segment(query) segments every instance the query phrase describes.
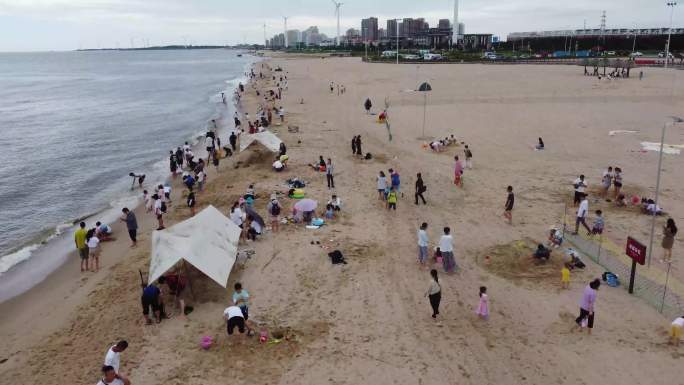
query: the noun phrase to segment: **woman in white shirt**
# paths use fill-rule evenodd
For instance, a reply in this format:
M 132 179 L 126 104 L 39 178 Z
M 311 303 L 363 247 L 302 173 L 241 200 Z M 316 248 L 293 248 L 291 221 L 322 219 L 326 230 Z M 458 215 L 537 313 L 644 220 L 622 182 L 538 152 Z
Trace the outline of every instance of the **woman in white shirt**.
M 242 229 L 243 227 L 243 213 L 240 207 L 239 206 L 239 202 L 235 202 L 231 208 L 229 218 L 238 226 Z M 244 236 L 244 231 L 243 231 L 240 236 L 242 239 Z
M 439 245 L 443 260 L 443 267 L 446 273 L 450 273 L 454 272 L 457 267 L 454 257 L 453 250 L 453 239 L 450 233 L 450 227 L 443 227 L 444 235 L 440 239 Z
M 91 237 L 87 240 L 87 244 L 89 251 L 90 260 L 92 261 L 91 267 L 94 268 L 90 271 L 99 271 L 99 256 L 100 250 L 99 246 L 100 240 L 95 234 L 95 230 L 90 230 L 94 232 Z
M 441 300 L 441 287 L 438 280 L 438 275 L 437 270 L 433 269 L 430 272 L 431 278 L 429 287 L 426 293 L 426 297 L 428 297 L 433 311 L 432 318 L 436 318 L 437 315 L 439 315 L 439 307 Z
M 378 199 L 382 201 L 385 199 L 385 191 L 387 187 L 387 180 L 385 175 L 383 171 L 379 171 L 379 175 L 377 178 L 377 183 Z

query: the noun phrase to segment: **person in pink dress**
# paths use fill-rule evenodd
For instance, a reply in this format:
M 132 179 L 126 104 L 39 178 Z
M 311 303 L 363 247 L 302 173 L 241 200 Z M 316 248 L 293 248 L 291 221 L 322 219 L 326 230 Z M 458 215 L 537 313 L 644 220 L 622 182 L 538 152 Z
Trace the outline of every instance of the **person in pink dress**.
M 476 313 L 478 317 L 484 320 L 488 320 L 489 316 L 488 297 L 486 293 L 487 289 L 485 286 L 481 286 L 479 292 L 479 303 L 477 308 Z
M 456 186 L 462 187 L 462 180 L 463 168 L 462 164 L 457 156 L 454 157 L 455 163 L 455 177 L 454 182 Z

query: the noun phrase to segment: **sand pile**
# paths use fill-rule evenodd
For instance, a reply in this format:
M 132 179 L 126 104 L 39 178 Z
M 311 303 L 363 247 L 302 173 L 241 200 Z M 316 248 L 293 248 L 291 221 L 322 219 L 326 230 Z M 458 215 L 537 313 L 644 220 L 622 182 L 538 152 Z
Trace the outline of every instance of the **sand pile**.
M 560 273 L 563 266 L 563 257 L 559 249 L 553 249 L 551 253 L 551 258 L 547 261 L 541 260 L 531 257 L 539 242 L 526 238 L 521 240 L 517 240 L 507 244 L 499 245 L 492 247 L 485 252 L 483 257 L 478 258 L 478 264 L 482 265 L 490 272 L 519 284 L 523 284 L 536 285 L 541 283 L 547 285 L 557 285 L 560 280 Z

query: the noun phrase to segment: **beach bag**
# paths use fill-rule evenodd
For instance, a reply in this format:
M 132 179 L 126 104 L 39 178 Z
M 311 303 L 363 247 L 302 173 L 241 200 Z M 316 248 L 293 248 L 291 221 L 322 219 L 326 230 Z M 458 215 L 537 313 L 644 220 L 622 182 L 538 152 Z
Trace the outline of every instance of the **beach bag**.
M 332 264 L 346 264 L 346 262 L 342 254 L 339 250 L 334 250 L 334 251 L 328 254 L 331 259 Z
M 366 156 L 365 154 L 364 159 L 368 160 L 372 159 L 372 154 L 370 153 L 366 153 Z
M 602 278 L 604 282 L 606 282 L 607 285 L 611 287 L 618 287 L 620 283 L 617 275 L 611 272 L 607 271 L 602 274 Z
M 161 211 L 162 213 L 166 213 L 167 211 L 167 207 L 165 202 L 162 202 L 161 205 Z

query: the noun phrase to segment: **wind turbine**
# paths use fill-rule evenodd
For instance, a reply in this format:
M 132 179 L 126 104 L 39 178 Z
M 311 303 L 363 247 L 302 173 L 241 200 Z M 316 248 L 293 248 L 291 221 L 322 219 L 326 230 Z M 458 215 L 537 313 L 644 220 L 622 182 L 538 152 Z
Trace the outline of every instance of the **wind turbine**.
M 344 4 L 340 2 L 336 2 L 335 0 L 331 0 L 334 5 L 335 5 L 336 9 L 335 8 L 335 13 L 337 17 L 337 29 L 336 42 L 336 46 L 340 46 L 340 7 Z
M 288 17 L 286 16 L 282 16 L 284 20 L 284 42 L 285 48 L 288 48 L 288 42 L 287 25 L 287 21 Z

